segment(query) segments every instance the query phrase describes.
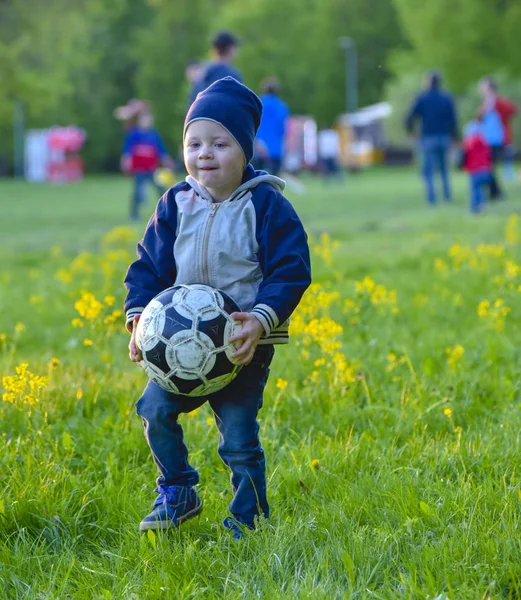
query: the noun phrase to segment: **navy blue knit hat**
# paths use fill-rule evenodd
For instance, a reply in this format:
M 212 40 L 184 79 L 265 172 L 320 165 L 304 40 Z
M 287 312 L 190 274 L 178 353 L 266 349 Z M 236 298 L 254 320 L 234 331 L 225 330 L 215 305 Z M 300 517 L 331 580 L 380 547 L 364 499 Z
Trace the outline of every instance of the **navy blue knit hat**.
M 247 164 L 252 159 L 254 139 L 260 123 L 262 112 L 262 102 L 255 93 L 232 77 L 228 76 L 215 82 L 197 95 L 186 116 L 184 127 L 183 138 L 185 137 L 187 128 L 191 122 L 202 119 L 214 121 L 223 126 L 232 136 L 243 150 Z

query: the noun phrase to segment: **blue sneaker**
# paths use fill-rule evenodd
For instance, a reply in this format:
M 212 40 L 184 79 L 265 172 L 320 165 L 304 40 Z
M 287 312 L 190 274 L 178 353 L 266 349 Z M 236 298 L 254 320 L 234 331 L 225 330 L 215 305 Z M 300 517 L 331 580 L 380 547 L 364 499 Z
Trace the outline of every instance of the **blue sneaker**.
M 245 536 L 244 529 L 254 529 L 254 528 L 238 521 L 238 520 L 233 517 L 226 517 L 223 522 L 223 526 L 228 529 L 232 532 L 232 537 L 236 540 L 241 541 Z
M 179 486 L 169 486 L 161 485 L 155 490 L 159 495 L 155 502 L 153 511 L 140 522 L 140 531 L 155 530 L 160 530 L 178 527 L 180 524 L 197 515 L 202 511 L 202 503 L 196 491 L 195 487 Z

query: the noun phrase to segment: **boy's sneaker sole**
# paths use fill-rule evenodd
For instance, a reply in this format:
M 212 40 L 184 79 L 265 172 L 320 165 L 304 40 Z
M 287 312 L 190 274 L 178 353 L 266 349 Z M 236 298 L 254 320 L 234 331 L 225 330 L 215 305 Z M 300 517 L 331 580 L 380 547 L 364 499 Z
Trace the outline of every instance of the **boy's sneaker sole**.
M 172 528 L 176 528 L 188 520 L 197 516 L 202 512 L 203 505 L 201 501 L 195 508 L 179 517 L 176 521 L 172 519 L 165 520 L 143 521 L 140 524 L 140 531 L 157 530 L 164 530 Z

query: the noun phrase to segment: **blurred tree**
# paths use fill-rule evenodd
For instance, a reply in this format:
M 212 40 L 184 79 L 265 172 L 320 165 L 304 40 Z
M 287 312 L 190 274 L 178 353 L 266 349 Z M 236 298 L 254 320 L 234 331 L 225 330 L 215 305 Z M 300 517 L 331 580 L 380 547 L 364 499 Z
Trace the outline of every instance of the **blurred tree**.
M 12 114 L 12 101 L 16 98 L 26 104 L 30 115 L 38 115 L 47 109 L 56 105 L 65 94 L 70 94 L 74 91 L 70 81 L 71 71 L 83 62 L 85 58 L 82 51 L 88 34 L 84 25 L 81 7 L 89 1 L 71 0 L 67 5 L 76 9 L 63 11 L 64 2 L 59 0 L 49 0 L 44 3 L 33 0 L 4 0 L 0 6 L 0 79 L 2 83 L 0 90 L 0 119 L 7 119 Z
M 190 60 L 198 58 L 207 59 L 209 46 L 208 36 L 209 26 L 220 5 L 214 0 L 178 0 L 174 3 L 169 0 L 148 0 L 154 11 L 149 27 L 140 29 L 136 36 L 136 44 L 133 51 L 134 59 L 140 62 L 135 82 L 140 96 L 151 101 L 154 109 L 156 126 L 163 137 L 170 153 L 175 156 L 181 141 L 183 124 L 189 88 L 189 84 L 185 77 L 185 67 Z
M 413 143 L 408 137 L 404 126 L 404 122 L 411 103 L 422 87 L 423 83 L 423 74 L 419 71 L 414 71 L 410 70 L 390 80 L 386 87 L 386 99 L 392 106 L 392 113 L 388 119 L 384 123 L 386 135 L 390 142 L 399 145 L 412 145 Z
M 416 71 L 437 67 L 442 69 L 451 88 L 457 92 L 463 91 L 469 83 L 476 81 L 485 74 L 502 70 L 511 75 L 521 75 L 521 63 L 518 58 L 518 43 L 517 38 L 521 29 L 521 3 L 517 0 L 460 0 L 456 3 L 451 0 L 438 0 L 419 4 L 416 0 L 393 0 L 403 29 L 412 47 L 410 51 L 401 51 L 394 54 L 391 65 L 396 73 L 404 73 L 412 69 Z
M 91 4 L 90 0 L 68 0 L 66 5 L 63 0 L 49 0 L 44 3 L 37 0 L 4 0 L 0 5 L 0 125 L 2 143 L 1 153 L 9 158 L 12 147 L 12 127 L 15 101 L 20 102 L 25 108 L 27 120 L 29 124 L 60 104 L 63 98 L 73 94 L 74 89 L 70 74 L 87 60 L 83 51 L 88 37 L 88 30 L 84 24 L 84 8 Z
M 390 49 L 404 43 L 397 21 L 394 7 L 386 0 L 269 0 L 251 0 L 246 11 L 242 0 L 227 0 L 219 25 L 235 30 L 243 41 L 237 63 L 245 74 L 247 83 L 256 89 L 263 78 L 273 74 L 281 80 L 283 96 L 294 113 L 313 114 L 321 126 L 331 124 L 338 114 L 344 112 L 346 104 L 345 60 L 344 53 L 339 44 L 339 37 L 348 36 L 356 41 L 358 51 L 359 93 L 360 105 L 379 101 L 389 72 L 386 67 L 386 57 Z
M 153 15 L 153 9 L 146 3 L 141 0 L 113 0 L 106 2 L 99 0 L 97 7 L 84 17 L 89 33 L 88 45 L 85 50 L 89 60 L 74 71 L 71 78 L 74 89 L 73 97 L 62 110 L 61 114 L 55 112 L 48 117 L 61 124 L 66 119 L 84 128 L 88 133 L 88 139 L 84 154 L 91 170 L 117 170 L 119 166 L 119 158 L 123 136 L 123 125 L 113 117 L 113 110 L 137 95 L 136 78 L 141 60 L 146 60 L 147 56 L 141 56 L 136 52 L 139 29 L 148 27 Z
M 386 0 L 251 0 L 246 10 L 243 0 L 125 0 L 0 0 L 0 131 L 2 142 L 1 154 L 11 155 L 13 101 L 18 98 L 27 107 L 27 123 L 31 128 L 73 123 L 85 128 L 89 134 L 85 152 L 90 170 L 117 169 L 123 129 L 112 115 L 115 107 L 137 96 L 149 99 L 154 107 L 157 124 L 172 154 L 180 141 L 188 88 L 184 73 L 186 63 L 193 58 L 208 58 L 210 34 L 221 28 L 231 28 L 243 39 L 237 63 L 249 85 L 256 89 L 264 76 L 275 75 L 281 80 L 283 95 L 293 112 L 313 114 L 322 126 L 330 123 L 345 107 L 345 57 L 338 38 L 347 35 L 356 41 L 359 59 L 360 104 L 379 101 L 387 76 L 386 57 L 390 50 L 404 43 L 398 26 L 394 7 Z

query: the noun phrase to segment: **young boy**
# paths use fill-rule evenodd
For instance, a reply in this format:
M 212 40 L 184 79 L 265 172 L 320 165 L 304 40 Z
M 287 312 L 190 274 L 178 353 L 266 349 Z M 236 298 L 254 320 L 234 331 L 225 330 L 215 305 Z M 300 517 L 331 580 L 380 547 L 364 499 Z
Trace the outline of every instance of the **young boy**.
M 140 530 L 175 527 L 201 512 L 201 503 L 195 487 L 199 480 L 198 473 L 188 462 L 188 453 L 178 419 L 180 413 L 188 413 L 208 401 L 214 413 L 220 436 L 218 451 L 225 464 L 230 467 L 234 497 L 230 505 L 232 516 L 223 521 L 237 539 L 243 535 L 241 527 L 253 528 L 257 517 L 269 517 L 264 454 L 258 436 L 257 412 L 261 407 L 275 344 L 288 343 L 288 320 L 311 281 L 309 252 L 306 235 L 297 214 L 282 193 L 284 181 L 251 167 L 254 139 L 261 118 L 262 104 L 252 91 L 231 77 L 224 77 L 200 93 L 187 114 L 184 129 L 184 155 L 189 177 L 173 187 L 161 198 L 138 246 L 138 258 L 129 268 L 125 281 L 128 292 L 125 304 L 127 326 L 132 334 L 129 346 L 131 361 L 140 360 L 134 334 L 139 315 L 150 300 L 162 290 L 175 284 L 205 284 L 228 293 L 242 309 L 232 317 L 243 325 L 232 341 L 238 343 L 233 358 L 244 367 L 231 384 L 206 398 L 192 398 L 168 393 L 150 381 L 136 406 L 144 424 L 145 434 L 160 474 L 156 491 L 159 495 L 152 511 L 141 523 Z
M 484 192 L 483 188 L 491 186 L 492 174 L 492 153 L 483 133 L 482 122 L 482 117 L 478 116 L 476 120 L 472 121 L 466 125 L 464 129 L 463 152 L 463 168 L 469 173 L 470 181 L 470 211 L 477 214 L 483 211 L 485 205 Z

